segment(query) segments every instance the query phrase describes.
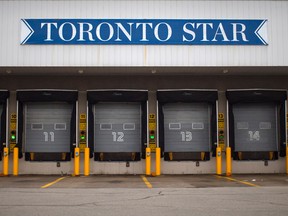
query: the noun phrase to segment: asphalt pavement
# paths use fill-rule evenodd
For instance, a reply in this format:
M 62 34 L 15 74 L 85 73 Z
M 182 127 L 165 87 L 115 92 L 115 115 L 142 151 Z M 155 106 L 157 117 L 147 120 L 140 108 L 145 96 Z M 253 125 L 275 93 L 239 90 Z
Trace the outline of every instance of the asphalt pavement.
M 136 175 L 104 176 L 106 175 L 84 177 L 60 176 L 31 176 L 27 175 L 15 177 L 0 177 L 0 216 L 39 216 L 53 216 L 96 215 L 108 216 L 147 215 L 151 216 L 155 215 L 176 216 L 189 215 L 202 216 L 206 215 L 221 216 L 225 215 L 242 216 L 263 216 L 270 215 L 277 216 L 288 215 L 288 176 L 284 175 L 239 175 L 230 177 L 211 175 L 178 175 L 174 176 L 166 175 L 155 177 Z

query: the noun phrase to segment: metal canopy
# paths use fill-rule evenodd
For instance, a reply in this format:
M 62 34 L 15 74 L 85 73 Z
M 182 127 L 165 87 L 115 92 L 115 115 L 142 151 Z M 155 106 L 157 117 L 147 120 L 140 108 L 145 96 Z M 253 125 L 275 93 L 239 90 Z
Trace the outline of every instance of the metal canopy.
M 218 98 L 218 94 L 217 90 L 211 89 L 181 89 L 179 90 L 158 90 L 157 93 L 157 99 L 160 103 L 175 102 L 208 102 L 215 103 L 215 102 Z
M 78 91 L 76 90 L 63 90 L 45 89 L 37 89 L 33 90 L 17 90 L 17 100 L 21 102 L 28 102 L 51 101 L 58 101 L 73 102 L 77 101 L 78 97 Z
M 246 89 L 248 90 L 242 89 L 231 89 L 226 91 L 226 96 L 230 104 L 238 103 L 243 102 L 283 102 L 286 100 L 287 96 L 287 90 L 283 90 L 257 89 Z
M 9 91 L 7 90 L 0 90 L 0 104 L 5 104 L 7 99 L 9 96 Z
M 88 90 L 87 93 L 87 99 L 89 103 L 104 102 L 146 102 L 148 99 L 148 91 L 146 90 L 122 90 L 124 89 L 119 90 L 115 89 L 117 90 Z

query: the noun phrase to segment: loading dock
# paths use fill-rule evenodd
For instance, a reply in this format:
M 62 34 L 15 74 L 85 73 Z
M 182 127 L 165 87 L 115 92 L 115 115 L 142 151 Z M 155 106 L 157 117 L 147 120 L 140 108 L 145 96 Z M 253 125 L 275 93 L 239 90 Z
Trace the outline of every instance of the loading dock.
M 266 161 L 271 160 L 278 160 L 279 156 L 285 156 L 286 142 L 286 132 L 285 128 L 286 122 L 286 102 L 287 94 L 285 90 L 247 89 L 249 90 L 227 90 L 226 95 L 228 100 L 229 126 L 229 142 L 228 146 L 230 146 L 232 150 L 232 156 L 234 160 L 262 160 Z
M 218 113 L 217 104 L 218 94 L 216 90 L 158 90 L 157 94 L 159 118 L 158 125 L 159 123 L 159 143 L 165 161 L 206 161 L 210 160 L 211 152 L 215 155 L 217 144 L 217 111 Z
M 148 92 L 145 90 L 91 90 L 87 92 L 88 106 L 88 141 L 89 147 L 94 154 L 94 161 L 138 161 L 145 157 L 145 149 L 147 142 L 147 108 Z
M 70 161 L 72 156 L 73 151 L 77 144 L 76 137 L 77 132 L 76 127 L 77 104 L 78 92 L 71 90 L 17 90 L 18 116 L 18 139 L 17 146 L 19 146 L 19 155 L 21 159 L 24 152 L 26 162 L 27 161 Z

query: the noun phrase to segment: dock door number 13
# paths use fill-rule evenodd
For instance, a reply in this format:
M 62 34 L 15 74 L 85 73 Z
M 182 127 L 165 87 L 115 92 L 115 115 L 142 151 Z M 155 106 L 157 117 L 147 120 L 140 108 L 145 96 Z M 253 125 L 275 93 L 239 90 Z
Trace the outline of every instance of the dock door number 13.
M 190 131 L 182 131 L 180 132 L 181 136 L 181 141 L 184 142 L 188 142 L 192 141 L 192 132 Z

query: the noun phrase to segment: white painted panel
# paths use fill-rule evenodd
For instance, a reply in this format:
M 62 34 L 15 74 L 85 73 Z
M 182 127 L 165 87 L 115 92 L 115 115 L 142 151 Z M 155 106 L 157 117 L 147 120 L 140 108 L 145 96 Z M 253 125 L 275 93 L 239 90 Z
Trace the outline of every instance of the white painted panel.
M 288 66 L 288 59 L 286 54 L 288 49 L 287 37 L 288 33 L 288 1 L 188 1 L 176 0 L 166 1 L 162 0 L 148 1 L 135 0 L 101 1 L 70 1 L 66 0 L 58 1 L 35 1 L 24 0 L 20 1 L 0 1 L 0 27 L 1 31 L 0 38 L 0 66 Z M 20 45 L 20 18 L 103 18 L 118 19 L 129 18 L 134 19 L 138 18 L 143 19 L 255 19 L 268 19 L 268 46 L 174 46 L 157 46 L 153 45 L 141 46 L 121 45 L 117 46 L 107 45 L 84 45 L 80 46 L 70 45 Z

